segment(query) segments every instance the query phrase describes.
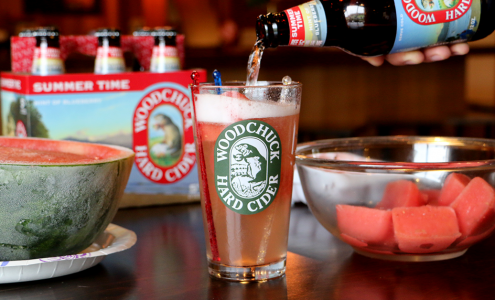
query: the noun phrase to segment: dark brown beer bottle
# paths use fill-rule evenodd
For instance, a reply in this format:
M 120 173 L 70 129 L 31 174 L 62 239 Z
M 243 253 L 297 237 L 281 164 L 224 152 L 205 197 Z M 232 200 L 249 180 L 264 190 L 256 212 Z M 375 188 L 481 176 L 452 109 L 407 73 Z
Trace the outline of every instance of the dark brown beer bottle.
M 32 66 L 32 75 L 55 75 L 64 73 L 64 64 L 61 58 L 59 38 L 59 32 L 56 28 L 50 27 L 43 27 L 35 30 L 25 31 L 20 35 L 25 37 L 34 36 L 36 39 L 36 46 L 35 48 Z
M 154 29 L 151 33 L 152 36 L 154 36 L 155 42 L 152 52 L 152 55 L 150 69 L 151 72 L 161 73 L 166 72 L 176 71 L 180 70 L 180 60 L 178 54 L 178 50 L 176 46 L 176 41 L 177 31 L 169 27 L 160 27 Z
M 152 29 L 148 27 L 143 27 L 138 29 L 134 31 L 133 32 L 133 36 L 151 36 Z
M 495 1 L 489 0 L 332 0 L 314 0 L 286 10 L 279 13 L 270 13 L 258 16 L 256 28 L 258 39 L 262 41 L 265 47 L 290 46 L 307 46 L 311 47 L 326 46 L 334 46 L 356 55 L 365 56 L 372 56 L 405 51 L 432 46 L 452 43 L 479 40 L 493 32 L 495 28 Z
M 95 64 L 94 74 L 105 74 L 120 73 L 125 72 L 125 64 L 123 54 L 121 47 L 120 38 L 120 31 L 116 29 L 104 28 L 105 29 L 100 29 L 95 32 L 95 35 L 98 39 L 98 45 Z

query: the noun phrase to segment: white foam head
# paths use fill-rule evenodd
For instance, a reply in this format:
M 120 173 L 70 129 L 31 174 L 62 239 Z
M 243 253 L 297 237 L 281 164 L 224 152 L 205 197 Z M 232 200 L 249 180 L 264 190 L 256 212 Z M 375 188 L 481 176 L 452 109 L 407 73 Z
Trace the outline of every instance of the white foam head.
M 252 101 L 220 95 L 210 94 L 199 94 L 195 103 L 195 108 L 197 121 L 202 122 L 225 124 L 229 124 L 241 120 L 257 118 L 280 117 L 298 114 L 300 106 L 295 103 L 280 103 L 264 101 Z

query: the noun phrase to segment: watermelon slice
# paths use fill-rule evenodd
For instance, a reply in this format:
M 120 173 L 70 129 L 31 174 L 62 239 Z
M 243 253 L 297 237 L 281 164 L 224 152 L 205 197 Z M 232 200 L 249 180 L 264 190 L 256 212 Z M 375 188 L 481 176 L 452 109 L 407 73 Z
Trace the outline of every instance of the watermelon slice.
M 451 204 L 457 197 L 467 185 L 471 179 L 467 176 L 463 174 L 457 173 L 450 173 L 447 177 L 441 190 L 440 196 L 439 196 L 437 204 L 443 206 L 447 206 Z
M 463 236 L 473 236 L 481 234 L 493 227 L 495 223 L 495 191 L 492 186 L 488 184 L 485 180 L 479 177 L 474 177 L 451 205 L 457 215 L 460 231 Z
M 105 230 L 117 211 L 119 202 L 123 194 L 132 167 L 134 154 L 131 150 L 116 146 L 108 146 L 86 143 L 29 138 L 24 139 L 0 137 L 0 260 L 19 260 L 77 254 L 92 244 L 97 236 Z
M 362 251 L 364 251 L 376 254 L 387 255 L 394 255 L 394 252 L 390 251 L 383 250 L 379 250 L 370 248 L 363 248 Z M 394 251 L 396 250 L 395 248 Z
M 365 244 L 372 245 L 394 246 L 396 244 L 394 239 L 392 221 L 391 211 L 347 205 L 337 205 L 337 221 L 339 229 L 341 233 L 357 240 Z
M 461 236 L 455 212 L 451 207 L 434 206 L 427 205 L 419 207 L 407 207 L 395 208 L 392 210 L 393 226 L 396 240 L 397 240 L 399 249 L 404 252 L 411 253 L 429 253 L 441 251 L 449 247 L 455 240 Z
M 222 92 L 222 96 L 230 97 L 232 98 L 236 98 L 240 99 L 249 100 L 245 95 L 239 92 L 235 91 L 228 91 L 223 93 Z
M 385 189 L 383 197 L 381 201 L 377 204 L 375 208 L 384 209 L 391 209 L 395 207 L 412 207 L 424 205 L 426 204 L 427 198 L 425 195 L 421 194 L 415 183 L 411 181 L 405 180 L 399 180 L 392 182 L 388 183 Z

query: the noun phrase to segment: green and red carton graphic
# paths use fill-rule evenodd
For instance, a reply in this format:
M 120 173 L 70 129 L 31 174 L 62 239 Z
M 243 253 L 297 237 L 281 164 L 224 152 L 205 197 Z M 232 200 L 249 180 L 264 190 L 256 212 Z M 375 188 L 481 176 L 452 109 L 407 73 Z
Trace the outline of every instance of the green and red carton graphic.
M 126 190 L 127 194 L 150 194 L 176 196 L 181 195 L 191 200 L 199 199 L 199 192 L 193 131 L 191 98 L 189 88 L 191 71 L 178 71 L 167 73 L 134 72 L 106 75 L 84 74 L 70 74 L 47 76 L 38 76 L 24 75 L 5 72 L 1 74 L 2 134 L 8 136 L 27 136 L 117 145 L 130 148 L 136 153 L 135 160 Z M 206 79 L 206 71 L 200 70 L 200 78 Z M 133 203 L 128 206 L 141 204 Z

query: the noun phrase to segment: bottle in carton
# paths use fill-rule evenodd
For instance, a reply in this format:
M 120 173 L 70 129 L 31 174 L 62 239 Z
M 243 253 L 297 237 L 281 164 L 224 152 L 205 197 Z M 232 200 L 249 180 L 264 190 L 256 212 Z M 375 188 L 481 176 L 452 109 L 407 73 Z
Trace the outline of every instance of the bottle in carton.
M 59 32 L 56 28 L 50 27 L 45 27 L 32 30 L 25 30 L 19 35 L 26 37 L 36 37 L 36 47 L 35 47 L 31 73 L 34 75 L 55 75 L 64 73 L 64 63 L 61 57 L 59 38 Z
M 120 73 L 125 72 L 125 63 L 121 47 L 120 38 L 121 35 L 119 30 L 115 29 L 107 28 L 103 28 L 105 29 L 100 29 L 95 32 L 95 35 L 98 39 L 98 45 L 95 64 L 94 74 L 107 74 Z
M 177 71 L 181 69 L 179 56 L 178 54 L 178 50 L 176 46 L 176 39 L 177 33 L 174 29 L 167 27 L 161 28 L 155 28 L 151 33 L 152 36 L 154 36 L 155 42 L 153 49 L 152 54 L 150 69 L 151 72 L 160 73 L 168 72 Z

